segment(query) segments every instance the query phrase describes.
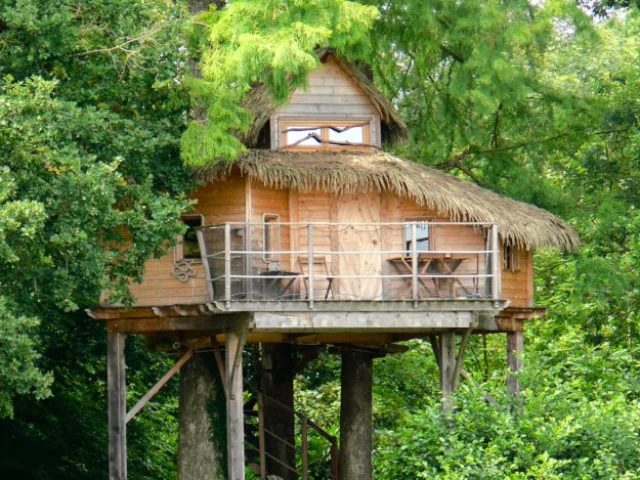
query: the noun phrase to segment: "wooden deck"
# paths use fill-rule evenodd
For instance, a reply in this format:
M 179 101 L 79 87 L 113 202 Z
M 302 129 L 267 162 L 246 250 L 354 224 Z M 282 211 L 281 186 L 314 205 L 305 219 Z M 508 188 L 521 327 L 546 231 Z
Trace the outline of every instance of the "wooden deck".
M 106 322 L 109 332 L 189 338 L 207 336 L 215 338 L 222 344 L 226 332 L 236 330 L 240 325 L 248 328 L 247 342 L 298 343 L 356 343 L 381 345 L 415 338 L 419 338 L 446 331 L 458 333 L 470 330 L 474 333 L 522 332 L 525 320 L 542 317 L 545 309 L 527 308 L 510 308 L 507 301 L 474 300 L 470 301 L 437 301 L 421 302 L 416 310 L 411 302 L 349 302 L 348 307 L 342 302 L 327 302 L 317 303 L 317 309 L 309 310 L 303 302 L 282 304 L 274 302 L 263 302 L 260 310 L 241 310 L 242 305 L 235 303 L 231 311 L 210 303 L 195 305 L 177 305 L 169 307 L 143 307 L 127 310 L 123 308 L 98 308 L 87 311 L 93 319 Z

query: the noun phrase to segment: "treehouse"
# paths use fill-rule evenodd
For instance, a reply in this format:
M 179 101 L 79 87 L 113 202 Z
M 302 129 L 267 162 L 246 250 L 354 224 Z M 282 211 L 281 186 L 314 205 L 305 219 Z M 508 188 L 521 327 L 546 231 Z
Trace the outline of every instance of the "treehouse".
M 509 367 L 519 369 L 525 321 L 540 317 L 545 311 L 534 306 L 533 250 L 546 245 L 569 249 L 579 244 L 575 233 L 562 220 L 539 208 L 501 196 L 453 176 L 382 152 L 381 145 L 398 141 L 407 135 L 406 126 L 394 108 L 360 69 L 326 52 L 322 57 L 322 68 L 310 74 L 307 89 L 294 91 L 286 105 L 274 107 L 262 85 L 253 89 L 246 104 L 256 121 L 242 139 L 250 149 L 232 163 L 207 166 L 193 172 L 202 185 L 192 196 L 198 203 L 181 218 L 188 228 L 167 257 L 149 261 L 142 284 L 130 286 L 137 306 L 129 310 L 106 302 L 89 313 L 95 318 L 106 321 L 110 340 L 111 478 L 126 478 L 126 457 L 123 440 L 126 422 L 139 410 L 138 405 L 127 414 L 124 405 L 124 365 L 121 353 L 124 333 L 176 338 L 190 346 L 185 358 L 205 344 L 213 347 L 226 391 L 229 479 L 244 479 L 245 451 L 243 408 L 242 351 L 245 343 L 261 343 L 273 370 L 262 391 L 281 406 L 272 410 L 272 434 L 293 445 L 292 379 L 295 374 L 287 364 L 293 348 L 301 350 L 329 344 L 343 355 L 340 445 L 333 441 L 335 479 L 371 479 L 371 375 L 372 357 L 403 349 L 394 342 L 416 338 L 430 338 L 438 361 L 445 408 L 448 394 L 456 389 L 469 336 L 478 333 L 506 333 Z M 276 473 L 283 478 L 297 478 L 291 452 L 260 430 L 260 476 Z M 514 378 L 509 379 L 512 390 L 518 389 Z M 456 354 L 456 335 L 461 339 Z

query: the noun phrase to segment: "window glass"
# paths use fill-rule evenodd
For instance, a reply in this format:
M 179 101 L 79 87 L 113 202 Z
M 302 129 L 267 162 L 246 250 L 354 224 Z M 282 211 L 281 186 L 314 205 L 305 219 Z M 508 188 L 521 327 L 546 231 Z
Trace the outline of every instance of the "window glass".
M 410 222 L 405 228 L 404 235 L 406 252 L 410 253 L 412 249 L 413 232 L 413 228 L 411 223 L 416 222 L 416 250 L 419 252 L 424 252 L 432 250 L 432 235 L 431 226 L 429 222 L 435 220 L 430 217 L 405 217 L 404 222 Z
M 363 126 L 355 126 L 353 127 L 336 128 L 335 131 L 333 128 L 329 128 L 329 138 L 330 142 L 342 143 L 351 144 L 360 144 L 364 143 L 364 130 Z
M 201 258 L 199 246 L 197 237 L 196 228 L 202 226 L 202 217 L 188 217 L 186 218 L 182 218 L 183 223 L 187 225 L 188 229 L 183 235 L 182 242 L 183 259 L 200 260 Z
M 286 144 L 290 146 L 317 146 L 321 144 L 321 137 L 322 133 L 321 128 L 315 128 L 312 126 L 292 126 L 287 129 L 286 136 Z

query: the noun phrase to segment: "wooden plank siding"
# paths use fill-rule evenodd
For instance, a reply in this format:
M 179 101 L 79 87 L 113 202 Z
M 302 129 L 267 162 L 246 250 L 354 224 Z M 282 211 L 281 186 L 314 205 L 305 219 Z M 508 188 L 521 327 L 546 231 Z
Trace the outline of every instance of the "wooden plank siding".
M 409 200 L 375 192 L 352 195 L 334 195 L 322 192 L 301 192 L 269 188 L 239 177 L 200 188 L 193 196 L 198 202 L 193 211 L 203 214 L 206 225 L 229 221 L 262 223 L 264 214 L 278 214 L 281 222 L 380 222 L 385 223 L 402 222 L 406 217 L 425 216 L 444 222 L 451 220 Z M 202 264 L 193 264 L 196 275 L 183 284 L 171 274 L 174 266 L 173 250 L 166 257 L 148 261 L 142 284 L 131 285 L 131 291 L 140 306 L 154 306 L 205 303 L 209 300 Z M 375 250 L 400 252 L 404 250 L 403 229 L 399 226 L 384 227 L 373 233 L 364 232 L 363 242 L 357 237 L 360 232 L 327 226 L 315 226 L 314 231 L 314 252 L 328 251 Z M 335 281 L 333 290 L 337 299 L 349 299 L 359 291 L 365 292 L 362 299 L 393 299 L 406 298 L 410 293 L 406 279 L 365 280 L 344 279 Z M 531 251 L 519 250 L 519 269 L 514 272 L 502 270 L 502 298 L 511 300 L 512 307 L 529 307 L 533 305 L 533 256 Z M 383 274 L 395 274 L 399 273 L 387 259 L 398 254 L 376 255 L 340 255 L 324 254 L 329 275 L 346 275 L 378 270 Z M 433 247 L 437 250 L 485 250 L 486 242 L 484 232 L 469 226 L 436 227 L 433 233 L 435 240 Z M 306 227 L 281 227 L 281 249 L 305 252 L 308 248 Z M 263 260 L 263 236 L 259 226 L 253 230 L 252 250 L 256 252 L 250 265 L 252 274 L 267 271 L 268 263 Z M 324 266 L 315 266 L 315 299 L 323 299 L 328 287 Z M 479 254 L 478 258 L 470 258 L 459 273 L 486 273 L 485 257 Z M 290 271 L 300 271 L 297 254 L 286 254 L 280 258 L 280 269 Z M 475 293 L 484 293 L 483 279 L 471 286 Z M 301 281 L 294 285 L 292 292 L 306 293 Z M 455 296 L 467 296 L 463 289 L 456 287 Z
M 167 255 L 159 259 L 154 259 L 147 262 L 142 284 L 132 284 L 129 289 L 136 300 L 136 306 L 157 306 L 179 304 L 189 304 L 206 303 L 209 299 L 203 266 L 199 263 L 191 264 L 197 275 L 191 278 L 184 284 L 171 274 L 174 267 L 174 254 L 172 248 Z M 246 221 L 245 202 L 245 180 L 238 177 L 226 181 L 204 186 L 195 191 L 191 197 L 197 201 L 193 211 L 188 213 L 202 213 L 206 225 L 229 221 L 242 222 Z M 105 295 L 100 303 L 104 306 L 109 305 Z
M 519 269 L 514 272 L 510 270 L 502 269 L 502 297 L 511 300 L 511 307 L 532 307 L 534 303 L 533 288 L 533 252 L 522 249 L 518 250 L 519 256 Z
M 277 149 L 282 147 L 282 130 L 284 121 L 298 121 L 305 120 L 325 121 L 329 120 L 342 121 L 352 121 L 357 120 L 369 124 L 369 144 L 381 146 L 379 112 L 369 97 L 335 61 L 330 59 L 321 68 L 310 73 L 308 77 L 308 85 L 306 89 L 298 89 L 291 95 L 288 104 L 280 107 L 275 111 L 270 120 L 271 136 L 271 149 Z
M 263 223 L 263 214 L 270 214 L 279 215 L 281 223 L 290 223 L 289 194 L 289 190 L 267 188 L 263 185 L 256 183 L 251 183 L 250 187 L 251 195 L 251 202 L 250 217 L 252 223 Z M 264 252 L 264 242 L 263 229 L 260 227 L 254 227 L 252 234 L 252 241 L 253 251 L 260 252 Z M 290 227 L 286 226 L 280 226 L 280 249 L 284 251 L 290 250 L 291 240 Z M 258 271 L 264 271 L 267 267 L 267 263 L 263 261 L 263 254 L 255 254 L 252 262 L 254 273 Z M 283 255 L 280 259 L 280 268 L 289 272 L 292 268 L 290 255 Z

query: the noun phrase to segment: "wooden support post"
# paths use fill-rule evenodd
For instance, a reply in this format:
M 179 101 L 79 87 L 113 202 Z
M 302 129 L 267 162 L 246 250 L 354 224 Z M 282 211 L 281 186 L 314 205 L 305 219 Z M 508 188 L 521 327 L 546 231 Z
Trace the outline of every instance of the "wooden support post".
M 340 480 L 371 480 L 373 475 L 372 458 L 372 377 L 373 355 L 369 352 L 354 350 L 343 351 L 342 358 L 341 384 L 340 439 L 340 461 L 339 476 Z
M 452 391 L 456 392 L 458 389 L 460 378 L 462 374 L 463 368 L 464 359 L 467 347 L 468 346 L 473 329 L 469 327 L 465 332 L 462 338 L 457 357 L 452 379 Z
M 439 360 L 440 370 L 440 382 L 442 398 L 442 411 L 450 410 L 453 406 L 453 401 L 451 395 L 453 392 L 453 378 L 456 360 L 455 349 L 455 332 L 446 332 L 441 335 L 440 344 L 440 356 Z
M 125 363 L 124 351 L 125 347 L 125 335 L 117 332 L 108 332 L 107 343 L 108 356 L 107 361 L 108 405 L 109 440 L 109 480 L 126 480 L 127 474 L 126 429 L 126 402 Z
M 265 429 L 273 434 L 267 436 L 265 446 L 269 455 L 267 459 L 267 471 L 269 475 L 275 475 L 285 480 L 295 480 L 299 477 L 291 468 L 296 469 L 296 450 L 290 446 L 295 444 L 294 386 L 295 365 L 292 347 L 288 344 L 263 343 L 262 348 L 262 391 L 264 395 L 264 405 Z
M 302 480 L 308 480 L 308 425 L 306 417 L 302 417 L 301 422 L 301 432 L 302 466 Z
M 228 480 L 244 480 L 245 459 L 244 450 L 244 427 L 243 394 L 242 352 L 246 338 L 246 326 L 245 329 L 227 332 L 225 336 L 225 350 L 227 406 L 227 434 L 228 456 Z
M 262 394 L 258 394 L 257 398 L 258 410 L 258 419 L 259 441 L 259 450 L 260 472 L 260 477 L 262 480 L 266 479 L 266 466 L 265 443 L 264 414 L 264 403 Z
M 507 378 L 507 383 L 509 392 L 517 396 L 520 390 L 520 386 L 516 375 L 521 369 L 523 364 L 521 356 L 523 352 L 524 346 L 523 342 L 524 338 L 524 332 L 509 332 L 507 335 L 507 361 L 509 372 Z
M 330 456 L 331 462 L 331 480 L 339 480 L 339 460 L 340 456 L 337 439 L 333 438 L 331 442 Z

